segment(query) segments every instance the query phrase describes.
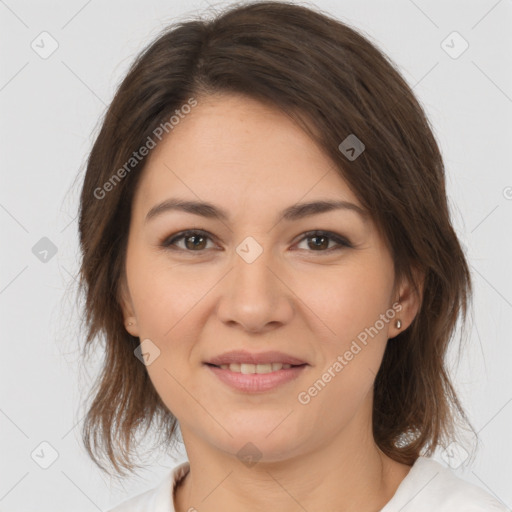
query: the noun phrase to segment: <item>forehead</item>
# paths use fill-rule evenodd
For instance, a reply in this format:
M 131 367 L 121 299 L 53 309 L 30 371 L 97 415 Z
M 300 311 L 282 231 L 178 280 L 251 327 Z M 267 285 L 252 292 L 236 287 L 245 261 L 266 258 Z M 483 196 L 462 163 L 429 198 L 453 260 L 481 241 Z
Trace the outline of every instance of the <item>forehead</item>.
M 147 209 L 152 203 L 163 200 L 171 194 L 192 199 L 204 199 L 223 204 L 226 209 L 238 206 L 263 205 L 267 208 L 278 208 L 299 201 L 318 197 L 347 200 L 359 204 L 358 200 L 334 167 L 334 163 L 315 143 L 301 127 L 282 111 L 247 97 L 238 95 L 218 95 L 198 98 L 197 104 L 189 114 L 184 115 L 173 128 L 151 152 L 141 177 L 135 199 L 138 205 Z

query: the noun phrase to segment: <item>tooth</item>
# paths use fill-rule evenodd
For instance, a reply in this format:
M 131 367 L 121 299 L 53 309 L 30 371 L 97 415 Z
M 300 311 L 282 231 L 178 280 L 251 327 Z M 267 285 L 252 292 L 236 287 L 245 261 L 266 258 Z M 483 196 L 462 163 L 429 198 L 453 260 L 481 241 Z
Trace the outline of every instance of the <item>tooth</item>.
M 230 364 L 224 364 L 220 365 L 220 368 L 225 370 L 227 369 L 233 372 L 245 374 L 264 374 L 281 370 L 282 369 L 289 369 L 292 365 L 288 364 L 276 363 L 254 364 L 250 363 L 232 363 Z
M 250 374 L 255 373 L 255 369 L 256 365 L 252 364 L 248 364 L 242 363 L 241 365 L 241 369 L 240 369 L 242 374 Z
M 272 364 L 260 364 L 256 365 L 256 373 L 261 374 L 269 373 L 273 371 L 272 368 Z

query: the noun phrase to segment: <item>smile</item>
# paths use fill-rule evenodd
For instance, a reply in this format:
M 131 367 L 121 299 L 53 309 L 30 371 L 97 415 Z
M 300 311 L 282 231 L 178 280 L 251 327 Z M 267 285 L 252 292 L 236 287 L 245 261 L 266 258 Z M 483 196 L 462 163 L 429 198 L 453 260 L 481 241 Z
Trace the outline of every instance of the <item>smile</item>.
M 235 363 L 230 364 L 225 364 L 218 366 L 224 370 L 229 370 L 233 372 L 245 374 L 264 374 L 269 373 L 283 369 L 288 369 L 292 367 L 292 364 L 274 363 L 262 364 L 240 363 L 242 364 Z
M 234 389 L 245 392 L 263 392 L 273 390 L 284 384 L 294 380 L 304 371 L 308 364 L 294 365 L 279 363 L 256 364 L 236 363 L 218 365 L 206 364 L 206 367 L 223 383 Z

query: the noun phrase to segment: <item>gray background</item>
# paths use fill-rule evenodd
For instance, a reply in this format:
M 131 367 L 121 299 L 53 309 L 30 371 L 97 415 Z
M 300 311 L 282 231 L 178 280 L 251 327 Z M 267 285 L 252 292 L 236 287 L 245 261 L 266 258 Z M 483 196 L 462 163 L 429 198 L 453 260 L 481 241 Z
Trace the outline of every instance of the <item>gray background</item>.
M 0 0 L 1 67 L 0 72 L 0 127 L 1 163 L 0 218 L 2 237 L 0 284 L 0 306 L 3 356 L 0 360 L 2 391 L 0 401 L 0 511 L 103 511 L 123 500 L 155 485 L 185 453 L 177 453 L 175 459 L 155 456 L 152 467 L 120 485 L 101 474 L 84 453 L 79 433 L 84 410 L 80 405 L 96 369 L 82 370 L 79 357 L 80 335 L 73 289 L 78 266 L 77 215 L 78 196 L 85 160 L 105 108 L 135 55 L 170 21 L 203 11 L 209 4 L 204 1 L 108 1 L 28 2 Z M 486 489 L 512 507 L 512 448 L 510 438 L 512 422 L 512 396 L 510 324 L 512 317 L 511 229 L 512 183 L 510 143 L 512 139 L 512 0 L 453 1 L 316 1 L 316 5 L 363 32 L 396 62 L 427 112 L 444 156 L 453 219 L 468 256 L 475 284 L 474 318 L 467 347 L 460 366 L 452 356 L 454 381 L 482 444 L 471 464 L 460 447 L 435 455 L 441 461 L 448 461 L 460 476 Z M 51 50 L 51 39 L 39 35 L 46 30 L 59 46 L 47 59 L 35 51 Z M 451 32 L 456 31 L 470 46 L 459 56 L 464 41 Z M 40 466 L 51 462 L 54 449 L 59 456 L 46 470 Z

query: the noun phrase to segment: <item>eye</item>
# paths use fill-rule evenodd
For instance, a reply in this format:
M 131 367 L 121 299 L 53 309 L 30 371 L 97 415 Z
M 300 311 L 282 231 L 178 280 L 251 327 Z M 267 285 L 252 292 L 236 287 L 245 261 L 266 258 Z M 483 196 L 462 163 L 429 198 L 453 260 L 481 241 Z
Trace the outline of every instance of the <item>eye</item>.
M 312 240 L 312 243 L 307 243 L 308 248 L 313 250 L 308 252 L 328 252 L 348 247 L 353 247 L 351 243 L 346 239 L 334 233 L 320 230 L 307 232 L 300 242 L 307 240 Z M 337 246 L 329 248 L 329 241 L 334 241 L 337 245 Z
M 162 246 L 173 250 L 181 250 L 187 252 L 201 252 L 207 248 L 207 240 L 214 240 L 206 231 L 200 230 L 188 230 L 176 234 L 167 239 L 162 242 Z M 318 230 L 305 233 L 303 237 L 298 243 L 308 240 L 312 240 L 312 243 L 308 243 L 307 247 L 312 250 L 308 252 L 328 252 L 345 248 L 350 248 L 354 246 L 346 239 L 333 232 Z M 333 247 L 328 247 L 333 240 L 337 246 Z M 184 246 L 179 247 L 178 242 L 184 241 Z
M 211 239 L 211 237 L 205 231 L 199 230 L 187 230 L 176 235 L 164 241 L 162 244 L 165 248 L 184 250 L 188 252 L 201 252 L 202 249 L 205 249 L 206 240 Z M 185 248 L 177 246 L 177 242 L 183 240 L 185 243 Z

